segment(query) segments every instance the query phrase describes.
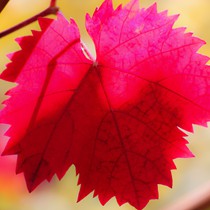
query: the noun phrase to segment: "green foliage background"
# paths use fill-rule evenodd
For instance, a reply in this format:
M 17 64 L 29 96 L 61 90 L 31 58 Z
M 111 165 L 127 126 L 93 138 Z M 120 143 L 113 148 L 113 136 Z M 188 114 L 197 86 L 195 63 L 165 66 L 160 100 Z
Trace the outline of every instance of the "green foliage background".
M 77 195 L 79 188 L 76 184 L 77 180 L 73 166 L 60 183 L 55 178 L 50 185 L 45 183 L 31 194 L 27 192 L 22 175 L 14 176 L 15 167 L 9 177 L 1 176 L 4 172 L 4 168 L 0 168 L 0 206 L 0 210 L 38 210 L 42 209 L 51 210 L 85 210 L 89 209 L 94 210 L 130 210 L 135 209 L 127 205 L 119 207 L 113 198 L 106 206 L 102 207 L 96 198 L 92 199 L 92 194 L 79 203 L 76 203 Z M 190 192 L 209 182 L 210 172 L 210 128 L 205 128 L 195 127 L 195 134 L 188 137 L 191 149 L 196 156 L 196 158 L 185 160 L 176 160 L 178 171 L 173 171 L 174 187 L 172 190 L 166 187 L 160 186 L 160 199 L 156 201 L 151 201 L 145 210 L 171 210 L 167 207 L 176 202 Z M 159 11 L 168 9 L 170 14 L 182 14 L 175 26 L 187 26 L 187 31 L 191 31 L 197 36 L 206 41 L 208 43 L 199 52 L 210 56 L 210 15 L 209 11 L 210 5 L 210 0 L 157 0 Z M 10 2 L 0 15 L 0 32 L 30 17 L 46 8 L 49 4 L 49 0 L 10 0 Z M 85 30 L 84 22 L 86 12 L 92 14 L 96 6 L 99 6 L 103 0 L 91 0 L 87 1 L 81 0 L 58 0 L 58 5 L 68 20 L 71 17 L 75 19 L 80 29 L 82 38 L 87 45 L 93 52 L 94 50 L 92 43 Z M 1 39 L 0 40 L 0 71 L 4 71 L 5 65 L 9 61 L 5 55 L 19 49 L 17 44 L 13 40 L 17 37 L 29 35 L 31 29 L 39 29 L 38 24 L 34 23 Z M 4 93 L 11 85 L 0 80 L 0 95 L 1 101 L 5 99 Z M 153 3 L 153 0 L 140 0 L 141 7 L 147 7 Z M 121 3 L 125 4 L 128 0 L 114 0 L 115 6 Z

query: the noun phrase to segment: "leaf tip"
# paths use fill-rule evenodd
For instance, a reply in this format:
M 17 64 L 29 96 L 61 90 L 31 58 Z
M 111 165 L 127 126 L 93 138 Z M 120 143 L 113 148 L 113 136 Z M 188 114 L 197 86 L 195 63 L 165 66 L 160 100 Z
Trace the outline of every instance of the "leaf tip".
M 3 151 L 1 155 L 3 156 L 12 155 L 18 154 L 20 152 L 20 148 L 19 145 L 12 145 L 8 144 L 11 142 L 9 141 Z
M 151 13 L 157 13 L 157 2 L 153 3 L 150 7 L 148 7 L 147 11 L 149 11 Z
M 38 22 L 41 30 L 44 31 L 47 29 L 54 20 L 49 18 L 44 17 L 40 17 L 39 19 L 38 17 Z
M 82 184 L 80 184 L 80 188 L 77 199 L 77 202 L 79 202 L 87 196 L 94 190 L 86 187 Z M 79 185 L 80 182 L 80 177 L 78 183 Z

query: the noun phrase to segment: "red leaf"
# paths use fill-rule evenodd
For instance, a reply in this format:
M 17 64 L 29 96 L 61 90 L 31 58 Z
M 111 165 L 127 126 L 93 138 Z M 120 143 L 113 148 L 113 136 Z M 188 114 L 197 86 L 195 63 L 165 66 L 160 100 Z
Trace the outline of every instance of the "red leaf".
M 186 146 L 187 142 L 184 138 L 185 134 L 177 127 L 192 131 L 192 123 L 205 126 L 210 117 L 209 88 L 210 79 L 209 74 L 209 67 L 205 65 L 209 58 L 196 52 L 205 43 L 189 33 L 184 33 L 184 28 L 172 29 L 177 16 L 168 17 L 166 12 L 157 13 L 155 4 L 147 9 L 139 9 L 138 1 L 134 0 L 125 6 L 113 9 L 111 0 L 105 0 L 101 7 L 95 11 L 93 17 L 87 16 L 86 27 L 95 44 L 97 59 L 93 61 L 85 56 L 82 50 L 78 28 L 72 19 L 69 24 L 60 13 L 57 20 L 40 18 L 41 32 L 33 31 L 33 36 L 21 38 L 18 42 L 22 49 L 11 56 L 12 61 L 1 75 L 2 79 L 18 83 L 18 85 L 7 93 L 11 97 L 3 103 L 7 106 L 1 111 L 1 122 L 12 125 L 6 134 L 10 139 L 3 154 L 18 154 L 17 173 L 24 172 L 29 192 L 46 179 L 50 180 L 55 173 L 60 179 L 73 163 L 76 167 L 81 187 L 78 200 L 93 192 L 104 205 L 114 195 L 120 205 L 126 202 L 141 210 L 150 200 L 158 198 L 157 184 L 172 186 L 171 170 L 176 168 L 172 159 L 180 157 L 192 157 L 191 153 Z

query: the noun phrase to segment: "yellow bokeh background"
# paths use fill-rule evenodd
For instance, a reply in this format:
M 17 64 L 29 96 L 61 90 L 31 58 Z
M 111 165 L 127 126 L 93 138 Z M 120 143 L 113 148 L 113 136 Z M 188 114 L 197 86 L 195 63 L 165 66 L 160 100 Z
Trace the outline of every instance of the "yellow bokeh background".
M 0 210 L 39 210 L 43 209 L 48 210 L 134 210 L 134 208 L 127 204 L 119 207 L 114 198 L 102 207 L 96 198 L 92 199 L 92 194 L 80 202 L 76 203 L 79 186 L 77 186 L 77 179 L 75 175 L 74 167 L 72 167 L 60 183 L 55 177 L 50 184 L 44 183 L 31 194 L 27 192 L 22 175 L 15 176 L 15 169 L 11 172 L 10 179 L 3 179 L 3 182 L 0 177 Z M 145 210 L 173 210 L 169 207 L 177 202 L 186 195 L 194 191 L 210 182 L 210 128 L 202 128 L 195 125 L 195 134 L 189 134 L 188 139 L 190 143 L 189 148 L 195 153 L 196 158 L 175 161 L 178 169 L 173 172 L 174 185 L 173 190 L 163 186 L 159 186 L 160 196 L 160 200 L 150 201 Z M 170 15 L 175 14 L 181 14 L 175 26 L 175 27 L 184 26 L 195 35 L 206 41 L 206 43 L 199 52 L 210 56 L 210 0 L 157 0 L 158 11 L 168 10 Z M 34 0 L 10 0 L 7 6 L 0 15 L 0 32 L 38 13 L 46 8 L 49 4 L 49 0 L 44 0 L 40 1 Z M 81 0 L 58 0 L 58 6 L 67 19 L 71 18 L 75 19 L 80 29 L 81 35 L 83 40 L 89 48 L 93 51 L 93 45 L 85 30 L 85 14 L 88 13 L 92 14 L 96 6 L 98 6 L 104 1 L 100 0 L 91 0 L 87 1 Z M 0 71 L 4 70 L 6 65 L 9 61 L 5 55 L 19 49 L 18 45 L 13 41 L 17 37 L 29 35 L 31 29 L 38 30 L 39 28 L 37 23 L 32 24 L 5 37 L 0 40 Z M 0 97 L 1 101 L 6 98 L 3 93 L 12 85 L 8 83 L 0 81 Z M 154 0 L 140 0 L 140 7 L 147 7 L 154 3 Z M 114 0 L 114 5 L 124 4 L 128 2 L 127 0 Z M 0 167 L 0 174 L 5 170 Z M 186 210 L 184 209 L 176 209 L 179 210 Z

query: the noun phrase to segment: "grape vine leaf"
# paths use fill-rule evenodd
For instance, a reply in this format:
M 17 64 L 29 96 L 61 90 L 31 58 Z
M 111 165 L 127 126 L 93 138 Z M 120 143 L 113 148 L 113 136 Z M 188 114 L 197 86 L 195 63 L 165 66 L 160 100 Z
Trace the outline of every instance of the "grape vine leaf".
M 138 0 L 132 0 L 126 5 L 114 9 L 111 0 L 105 0 L 98 10 L 97 8 L 92 17 L 86 15 L 86 27 L 95 45 L 96 60 L 89 58 L 81 42 L 78 28 L 74 20 L 67 21 L 60 13 L 56 20 L 46 18 L 38 19 L 42 31 L 32 31 L 33 35 L 17 39 L 21 50 L 10 55 L 11 62 L 1 75 L 1 79 L 17 83 L 17 86 L 7 92 L 9 98 L 4 103 L 5 107 L 0 114 L 0 122 L 11 125 L 6 134 L 10 138 L 4 151 L 3 155 L 17 154 L 17 173 L 23 172 L 30 192 L 46 178 L 49 182 L 55 173 L 60 180 L 72 164 L 76 166 L 76 171 L 79 176 L 78 182 L 81 186 L 78 198 L 80 200 L 93 191 L 103 205 L 112 197 L 116 197 L 117 202 L 121 205 L 127 202 L 139 210 L 144 208 L 150 199 L 158 199 L 158 193 L 157 185 L 161 184 L 172 187 L 171 169 L 175 169 L 174 158 L 184 158 L 193 156 L 185 144 L 189 143 L 183 138 L 187 135 L 179 127 L 193 133 L 192 124 L 206 126 L 206 122 L 210 120 L 210 81 L 209 68 L 206 64 L 209 58 L 196 52 L 205 43 L 190 33 L 185 33 L 185 28 L 172 28 L 178 16 L 168 16 L 166 11 L 158 13 L 155 4 L 146 9 L 140 9 Z

